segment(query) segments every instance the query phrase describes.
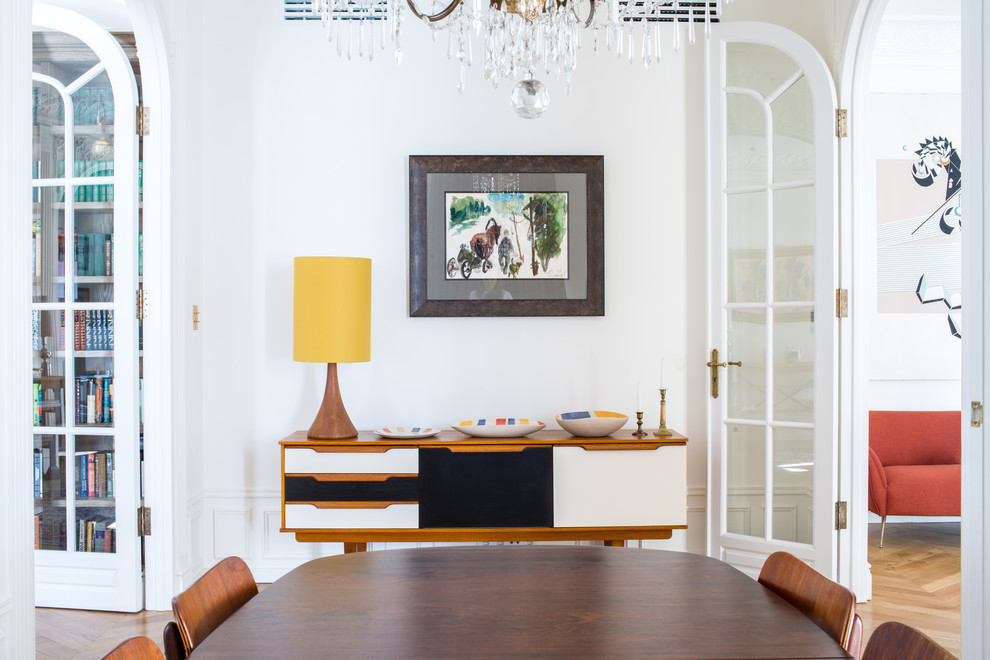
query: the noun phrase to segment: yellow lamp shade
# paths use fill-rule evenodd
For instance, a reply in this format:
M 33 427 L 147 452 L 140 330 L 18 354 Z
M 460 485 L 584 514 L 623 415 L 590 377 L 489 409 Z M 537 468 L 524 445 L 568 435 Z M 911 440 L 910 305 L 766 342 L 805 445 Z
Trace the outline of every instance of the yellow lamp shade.
M 364 258 L 338 257 L 295 257 L 294 262 L 294 330 L 293 357 L 295 361 L 329 363 L 370 361 L 371 292 L 371 260 Z

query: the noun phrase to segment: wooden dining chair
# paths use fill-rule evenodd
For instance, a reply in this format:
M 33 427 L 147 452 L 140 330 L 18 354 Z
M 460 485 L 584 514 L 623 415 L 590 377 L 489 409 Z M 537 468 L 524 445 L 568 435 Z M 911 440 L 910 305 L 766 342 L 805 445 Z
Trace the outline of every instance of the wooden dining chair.
M 137 637 L 133 637 L 123 642 L 116 647 L 107 655 L 103 656 L 103 660 L 162 660 L 163 656 L 161 651 L 152 639 L 146 637 L 141 636 Z
M 168 621 L 163 632 L 165 656 L 165 660 L 185 660 L 188 656 L 177 624 L 173 621 Z
M 843 646 L 846 651 L 852 653 L 851 647 L 855 642 L 854 626 L 855 610 L 855 597 L 851 591 L 817 572 L 804 562 L 790 553 L 780 551 L 769 555 L 757 580 L 793 605 Z M 859 645 L 862 639 L 862 630 L 860 621 Z
M 881 624 L 872 632 L 861 660 L 955 660 L 955 657 L 926 635 L 915 629 L 899 622 L 892 621 Z
M 862 648 L 863 628 L 863 621 L 859 614 L 855 613 L 848 643 L 844 647 L 845 650 L 855 657 L 859 657 Z
M 217 627 L 245 603 L 258 594 L 257 585 L 249 568 L 240 557 L 228 557 L 220 562 L 187 589 L 172 599 L 172 608 L 186 653 L 190 653 Z

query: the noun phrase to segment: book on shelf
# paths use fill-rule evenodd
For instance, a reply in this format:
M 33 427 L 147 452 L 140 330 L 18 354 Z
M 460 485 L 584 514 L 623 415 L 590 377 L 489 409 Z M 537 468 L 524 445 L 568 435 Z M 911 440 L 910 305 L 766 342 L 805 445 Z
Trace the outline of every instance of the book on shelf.
M 87 497 L 93 498 L 97 496 L 96 473 L 96 457 L 94 453 L 86 454 L 87 484 Z
M 41 310 L 32 310 L 32 350 L 40 351 L 42 347 L 41 328 Z
M 40 382 L 35 382 L 33 385 L 33 426 L 40 426 L 41 414 L 41 389 Z
M 34 448 L 33 453 L 33 467 L 34 489 L 34 497 L 39 498 L 43 496 L 42 469 L 43 464 L 41 448 Z

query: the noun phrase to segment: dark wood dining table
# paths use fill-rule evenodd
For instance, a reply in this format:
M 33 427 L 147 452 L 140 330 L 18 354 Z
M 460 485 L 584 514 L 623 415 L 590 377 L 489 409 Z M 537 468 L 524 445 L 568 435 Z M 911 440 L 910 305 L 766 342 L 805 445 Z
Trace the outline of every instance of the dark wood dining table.
M 587 546 L 512 546 L 472 547 L 468 546 L 386 550 L 325 557 L 305 563 L 271 584 L 218 627 L 191 655 L 192 660 L 353 658 L 707 658 L 851 658 L 838 643 L 787 602 L 728 564 L 700 555 L 659 550 Z

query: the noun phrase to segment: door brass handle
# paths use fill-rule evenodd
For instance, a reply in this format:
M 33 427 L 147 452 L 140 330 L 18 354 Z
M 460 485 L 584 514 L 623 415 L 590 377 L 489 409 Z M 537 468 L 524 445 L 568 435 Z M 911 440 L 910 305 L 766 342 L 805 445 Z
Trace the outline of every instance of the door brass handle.
M 737 361 L 719 362 L 719 352 L 717 348 L 713 348 L 711 352 L 711 360 L 705 364 L 710 370 L 711 394 L 712 398 L 718 398 L 719 391 L 718 384 L 718 367 L 735 366 L 742 367 L 742 361 Z

